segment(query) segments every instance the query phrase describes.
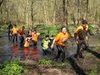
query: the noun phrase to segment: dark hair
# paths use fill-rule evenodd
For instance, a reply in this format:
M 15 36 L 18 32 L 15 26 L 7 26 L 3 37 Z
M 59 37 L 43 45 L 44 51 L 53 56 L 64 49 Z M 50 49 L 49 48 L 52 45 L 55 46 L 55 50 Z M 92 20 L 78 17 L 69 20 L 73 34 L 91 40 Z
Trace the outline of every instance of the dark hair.
M 21 26 L 24 28 L 25 28 L 25 26 Z
M 44 36 L 47 37 L 49 37 L 49 35 Z
M 34 31 L 37 31 L 35 28 Z
M 66 28 L 66 26 L 62 26 L 61 28 L 61 32 L 63 28 Z
M 82 24 L 88 24 L 87 20 L 82 20 Z
M 18 25 L 14 24 L 15 27 L 18 27 L 16 26 Z
M 37 32 L 37 30 L 35 29 L 32 31 Z
M 32 29 L 33 32 L 37 32 L 37 30 L 36 29 Z
M 54 37 L 54 35 L 51 35 L 51 37 Z
M 28 33 L 26 36 L 27 37 L 29 37 Z

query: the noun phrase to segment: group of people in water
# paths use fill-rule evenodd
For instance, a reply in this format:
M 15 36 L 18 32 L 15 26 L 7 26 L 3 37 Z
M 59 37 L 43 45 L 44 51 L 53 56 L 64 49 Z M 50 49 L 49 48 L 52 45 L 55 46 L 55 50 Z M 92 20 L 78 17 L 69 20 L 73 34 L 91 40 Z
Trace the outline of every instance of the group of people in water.
M 58 52 L 57 50 L 57 54 L 55 58 L 53 59 L 57 61 L 57 60 L 60 56 L 61 54 L 62 56 L 62 57 L 61 61 L 64 62 L 65 60 L 65 48 L 67 40 L 70 40 L 72 43 L 71 39 L 71 35 L 70 37 L 69 33 L 67 33 L 67 30 L 65 26 L 64 25 L 61 29 L 61 30 L 56 36 L 52 35 L 51 34 L 51 38 L 49 35 L 45 35 L 45 37 L 42 41 L 41 43 L 43 54 L 44 55 L 48 54 L 49 53 L 48 49 L 51 49 L 53 52 L 54 48 L 54 45 L 56 45 Z M 17 25 L 12 26 L 11 22 L 8 27 L 8 39 L 11 40 L 11 38 L 13 43 L 18 41 L 17 37 L 18 38 L 19 35 L 20 45 L 20 46 L 24 46 L 26 48 L 30 47 L 30 41 L 34 42 L 33 43 L 32 47 L 33 46 L 36 47 L 37 45 L 38 39 L 40 35 L 39 31 L 38 33 L 36 29 L 32 30 L 31 28 L 29 29 L 27 35 L 25 32 L 25 28 L 23 25 L 18 31 Z M 85 47 L 84 49 L 87 49 L 88 47 L 88 42 L 87 44 L 88 37 L 87 33 L 89 28 L 88 25 L 87 21 L 86 20 L 82 20 L 82 24 L 79 25 L 76 29 L 74 35 L 75 41 L 77 45 L 77 52 L 75 56 L 77 59 L 82 58 L 84 58 L 82 54 L 83 52 L 83 50 L 81 48 L 82 43 Z

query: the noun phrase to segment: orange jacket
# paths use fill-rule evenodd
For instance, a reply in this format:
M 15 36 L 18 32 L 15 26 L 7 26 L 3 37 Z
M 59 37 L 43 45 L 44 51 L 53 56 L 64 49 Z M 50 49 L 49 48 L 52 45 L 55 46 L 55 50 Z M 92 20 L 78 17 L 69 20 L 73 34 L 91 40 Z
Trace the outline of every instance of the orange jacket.
M 36 33 L 32 32 L 32 40 L 36 42 L 38 41 L 38 36 L 39 38 L 40 33 Z
M 24 47 L 29 47 L 30 46 L 30 42 L 26 37 Z
M 55 40 L 58 45 L 65 46 L 65 42 L 66 41 L 67 41 L 68 38 L 69 40 L 70 36 L 68 33 L 64 34 L 61 32 L 55 37 Z M 65 41 L 63 40 L 65 39 Z
M 20 36 L 24 34 L 24 28 L 21 28 L 19 31 L 18 37 L 19 36 Z
M 14 27 L 12 29 L 13 34 L 17 34 L 18 32 L 18 28 Z
M 24 33 L 24 28 L 20 29 L 20 35 L 23 35 Z

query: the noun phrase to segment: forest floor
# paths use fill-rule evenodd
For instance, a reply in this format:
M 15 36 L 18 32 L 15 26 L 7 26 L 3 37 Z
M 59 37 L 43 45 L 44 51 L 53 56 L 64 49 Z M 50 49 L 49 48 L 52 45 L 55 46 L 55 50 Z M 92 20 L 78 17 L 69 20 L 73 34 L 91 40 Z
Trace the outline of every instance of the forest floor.
M 57 61 L 58 62 L 54 61 L 53 62 L 53 63 L 47 66 L 44 64 L 38 64 L 30 65 L 28 66 L 29 72 L 26 74 L 22 74 L 25 75 L 100 75 L 100 47 L 92 47 L 91 49 L 84 52 L 85 53 L 84 55 L 84 59 L 80 59 L 78 60 L 71 58 L 67 59 L 64 63 Z

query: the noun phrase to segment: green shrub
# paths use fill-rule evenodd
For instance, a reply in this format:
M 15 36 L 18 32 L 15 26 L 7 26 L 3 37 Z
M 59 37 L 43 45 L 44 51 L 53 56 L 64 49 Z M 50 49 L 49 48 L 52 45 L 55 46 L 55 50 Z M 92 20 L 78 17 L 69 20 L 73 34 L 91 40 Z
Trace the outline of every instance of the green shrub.
M 97 66 L 97 65 L 90 71 L 89 75 L 98 75 L 96 74 L 100 71 L 100 67 Z
M 66 67 L 67 65 L 67 68 L 69 64 L 67 63 L 69 62 L 63 62 L 65 63 L 60 62 L 62 63 L 53 63 L 53 66 L 58 68 L 59 67 Z
M 48 66 L 53 63 L 52 62 L 51 60 L 41 59 L 38 61 L 38 64 L 43 64 L 44 66 Z
M 0 30 L 5 30 L 6 32 L 7 28 L 7 25 L 0 25 Z
M 0 75 L 21 75 L 22 72 L 27 72 L 28 70 L 23 68 L 22 65 L 22 63 L 18 61 L 13 61 L 9 62 L 5 62 L 4 64 L 1 65 L 0 63 Z
M 90 32 L 93 32 L 95 29 L 91 24 L 88 24 Z
M 49 36 L 53 35 L 56 36 L 54 35 L 58 35 L 57 34 L 60 30 L 61 27 L 60 26 L 50 25 L 52 26 L 48 25 L 48 27 L 45 25 L 43 26 L 42 27 L 38 29 L 41 35 L 41 38 L 44 38 L 46 34 L 51 35 Z

